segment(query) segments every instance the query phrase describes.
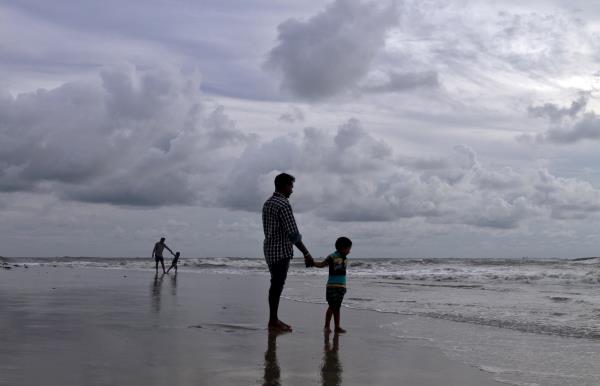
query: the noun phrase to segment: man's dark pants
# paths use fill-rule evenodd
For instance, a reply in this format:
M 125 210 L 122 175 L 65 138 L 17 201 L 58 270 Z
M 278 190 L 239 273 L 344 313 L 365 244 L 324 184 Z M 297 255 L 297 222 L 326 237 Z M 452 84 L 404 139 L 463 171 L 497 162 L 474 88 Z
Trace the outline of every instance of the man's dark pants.
M 287 276 L 290 261 L 288 258 L 283 260 L 272 263 L 269 267 L 271 278 L 271 282 L 268 299 L 269 300 L 270 314 L 269 321 L 273 323 L 278 322 L 278 309 L 281 295 Z

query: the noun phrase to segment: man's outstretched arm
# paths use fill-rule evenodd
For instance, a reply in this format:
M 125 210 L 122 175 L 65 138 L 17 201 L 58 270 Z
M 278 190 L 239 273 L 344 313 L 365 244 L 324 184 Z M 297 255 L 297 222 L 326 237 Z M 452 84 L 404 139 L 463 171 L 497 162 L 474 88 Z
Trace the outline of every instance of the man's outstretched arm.
M 174 253 L 166 244 L 164 245 L 167 250 L 173 255 L 174 255 Z

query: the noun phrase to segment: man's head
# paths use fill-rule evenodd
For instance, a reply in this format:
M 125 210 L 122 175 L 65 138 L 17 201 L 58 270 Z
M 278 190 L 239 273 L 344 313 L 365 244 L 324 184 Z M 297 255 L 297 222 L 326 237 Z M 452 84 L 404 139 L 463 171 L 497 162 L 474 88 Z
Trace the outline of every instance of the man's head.
M 165 238 L 163 237 L 161 237 L 160 242 L 160 243 L 164 243 L 165 242 Z
M 178 250 L 175 254 L 175 257 L 179 257 L 180 256 L 180 252 Z
M 349 238 L 345 237 L 340 237 L 336 240 L 335 245 L 336 250 L 340 253 L 345 256 L 349 254 L 352 246 L 352 242 Z
M 289 198 L 293 191 L 294 181 L 295 183 L 295 178 L 290 175 L 285 173 L 281 173 L 275 177 L 274 184 L 275 182 L 275 190 L 280 193 Z

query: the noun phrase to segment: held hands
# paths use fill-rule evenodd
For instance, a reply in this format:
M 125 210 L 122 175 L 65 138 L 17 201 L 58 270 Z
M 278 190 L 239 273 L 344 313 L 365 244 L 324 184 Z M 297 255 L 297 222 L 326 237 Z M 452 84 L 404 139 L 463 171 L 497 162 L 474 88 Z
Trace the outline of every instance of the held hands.
M 307 268 L 316 266 L 314 260 L 310 254 L 311 253 L 309 253 L 304 256 L 305 265 Z

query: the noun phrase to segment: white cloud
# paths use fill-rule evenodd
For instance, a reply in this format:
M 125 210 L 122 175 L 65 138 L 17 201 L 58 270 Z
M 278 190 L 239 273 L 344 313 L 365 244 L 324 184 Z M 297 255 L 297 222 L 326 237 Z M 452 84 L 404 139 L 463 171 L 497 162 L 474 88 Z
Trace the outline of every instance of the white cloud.
M 331 4 L 322 12 L 304 21 L 292 17 L 279 25 L 278 45 L 270 51 L 267 65 L 280 71 L 282 75 L 282 84 L 285 89 L 302 98 L 317 99 L 334 95 L 352 88 L 367 75 L 371 64 L 379 50 L 383 48 L 387 31 L 397 23 L 397 12 L 393 3 L 382 6 L 376 3 L 357 0 L 346 1 L 338 0 Z

